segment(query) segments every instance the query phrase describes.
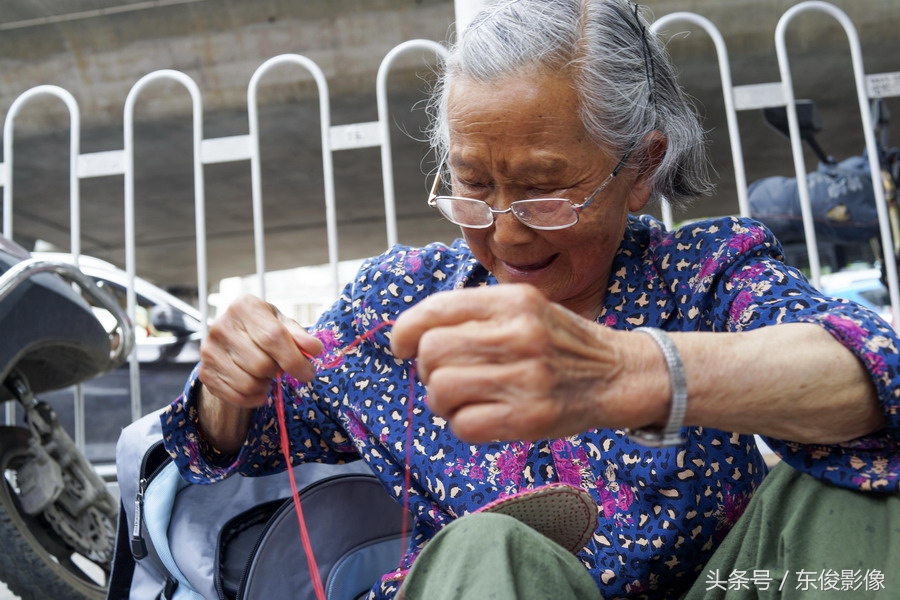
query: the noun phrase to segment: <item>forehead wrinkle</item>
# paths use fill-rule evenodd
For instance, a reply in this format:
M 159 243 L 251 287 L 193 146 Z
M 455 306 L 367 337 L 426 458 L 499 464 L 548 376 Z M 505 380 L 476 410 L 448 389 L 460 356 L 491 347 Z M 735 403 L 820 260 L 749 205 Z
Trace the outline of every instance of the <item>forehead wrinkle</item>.
M 581 122 L 576 116 L 577 98 L 573 97 L 566 81 L 557 81 L 561 76 L 556 73 L 541 73 L 542 78 L 536 87 L 531 80 L 514 77 L 488 83 L 463 79 L 453 83 L 447 108 L 449 141 L 448 163 L 454 170 L 466 172 L 468 177 L 512 180 L 520 182 L 573 178 L 580 162 L 578 156 L 596 151 L 594 145 L 587 145 Z
M 451 139 L 454 135 L 465 136 L 480 136 L 518 138 L 539 138 L 559 134 L 551 130 L 559 130 L 568 132 L 567 123 L 560 117 L 553 115 L 548 116 L 543 114 L 529 118 L 518 118 L 514 116 L 508 116 L 485 118 L 474 120 L 463 117 L 453 117 L 449 119 Z M 528 123 L 536 123 L 541 122 L 539 127 L 528 127 Z
M 449 155 L 449 162 L 454 166 L 473 166 L 480 164 L 502 162 L 517 170 L 537 169 L 544 171 L 560 171 L 566 169 L 571 163 L 570 157 L 561 153 L 554 143 L 564 137 L 544 128 L 536 130 L 516 127 L 503 127 L 499 121 L 485 121 L 490 126 L 500 126 L 495 130 L 490 127 L 478 127 L 477 123 L 463 122 L 463 128 L 451 128 Z M 509 123 L 519 124 L 520 120 Z M 465 131 L 470 128 L 474 131 Z
M 524 183 L 546 182 L 567 175 L 572 164 L 563 157 L 553 156 L 542 157 L 538 156 L 518 157 L 493 156 L 486 161 L 478 155 L 472 156 L 468 153 L 451 154 L 448 164 L 452 170 L 464 176 L 475 176 L 486 168 L 492 179 L 500 179 Z

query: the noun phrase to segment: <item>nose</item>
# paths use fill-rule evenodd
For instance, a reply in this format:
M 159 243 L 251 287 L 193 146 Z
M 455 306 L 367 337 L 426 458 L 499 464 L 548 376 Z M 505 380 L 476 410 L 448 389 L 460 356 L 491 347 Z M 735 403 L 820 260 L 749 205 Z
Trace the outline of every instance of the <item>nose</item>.
M 486 199 L 491 208 L 494 223 L 491 234 L 495 242 L 502 244 L 516 244 L 528 239 L 530 228 L 521 222 L 512 212 L 512 203 L 518 199 L 513 191 L 504 186 L 497 185 L 494 189 L 490 199 Z
M 510 246 L 528 243 L 533 241 L 536 231 L 523 223 L 512 213 L 511 206 L 503 210 L 492 210 L 494 221 L 492 232 L 493 240 L 498 244 Z

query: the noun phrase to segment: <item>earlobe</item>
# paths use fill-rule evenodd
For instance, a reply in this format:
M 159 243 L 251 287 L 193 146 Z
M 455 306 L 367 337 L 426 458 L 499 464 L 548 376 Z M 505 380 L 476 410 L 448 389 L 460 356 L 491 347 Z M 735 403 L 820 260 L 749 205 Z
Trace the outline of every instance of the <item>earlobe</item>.
M 652 174 L 656 172 L 665 155 L 667 146 L 667 140 L 664 134 L 657 129 L 646 135 L 642 143 L 632 159 L 633 166 L 634 180 L 631 191 L 628 208 L 630 212 L 636 213 L 644 209 L 650 199 L 652 191 Z

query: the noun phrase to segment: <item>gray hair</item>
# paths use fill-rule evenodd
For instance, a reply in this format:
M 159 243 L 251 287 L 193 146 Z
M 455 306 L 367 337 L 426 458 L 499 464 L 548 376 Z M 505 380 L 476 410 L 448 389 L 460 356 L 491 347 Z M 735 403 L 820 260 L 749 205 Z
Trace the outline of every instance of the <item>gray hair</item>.
M 694 107 L 676 81 L 675 72 L 664 46 L 650 29 L 639 8 L 627 0 L 503 0 L 481 10 L 452 49 L 430 99 L 432 145 L 441 159 L 446 158 L 449 142 L 447 99 L 453 78 L 466 78 L 478 82 L 493 82 L 508 76 L 543 69 L 573 72 L 573 86 L 579 98 L 582 122 L 596 143 L 620 156 L 633 149 L 630 164 L 647 170 L 646 136 L 654 131 L 661 131 L 667 140 L 665 154 L 655 171 L 650 174 L 653 198 L 664 197 L 675 206 L 683 206 L 692 198 L 711 193 L 704 135 Z

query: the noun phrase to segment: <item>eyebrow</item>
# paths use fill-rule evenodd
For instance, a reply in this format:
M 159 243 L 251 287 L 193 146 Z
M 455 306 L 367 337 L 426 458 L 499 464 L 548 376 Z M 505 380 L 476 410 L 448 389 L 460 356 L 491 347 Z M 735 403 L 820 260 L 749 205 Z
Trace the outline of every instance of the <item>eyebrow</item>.
M 543 176 L 555 177 L 564 173 L 569 168 L 571 163 L 563 157 L 553 157 L 551 158 L 530 158 L 520 162 L 516 162 L 514 168 L 510 168 L 506 161 L 501 173 L 508 178 L 512 172 L 525 174 L 514 179 L 530 181 Z M 467 170 L 480 170 L 483 164 L 478 161 L 471 161 L 460 158 L 449 157 L 445 164 L 452 170 L 463 172 Z

